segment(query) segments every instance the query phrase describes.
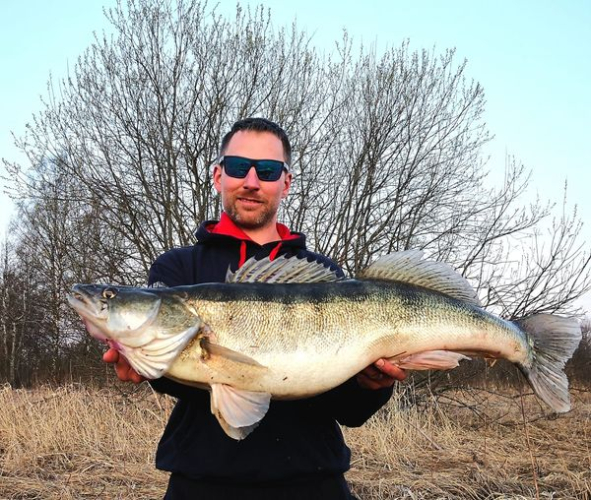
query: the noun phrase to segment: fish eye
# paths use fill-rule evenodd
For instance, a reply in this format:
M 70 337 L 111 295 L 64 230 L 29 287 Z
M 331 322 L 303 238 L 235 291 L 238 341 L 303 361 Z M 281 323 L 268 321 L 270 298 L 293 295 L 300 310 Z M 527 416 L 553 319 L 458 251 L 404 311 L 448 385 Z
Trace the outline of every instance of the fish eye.
M 106 299 L 111 299 L 115 297 L 116 295 L 117 294 L 115 289 L 111 288 L 105 288 L 102 293 L 102 297 Z

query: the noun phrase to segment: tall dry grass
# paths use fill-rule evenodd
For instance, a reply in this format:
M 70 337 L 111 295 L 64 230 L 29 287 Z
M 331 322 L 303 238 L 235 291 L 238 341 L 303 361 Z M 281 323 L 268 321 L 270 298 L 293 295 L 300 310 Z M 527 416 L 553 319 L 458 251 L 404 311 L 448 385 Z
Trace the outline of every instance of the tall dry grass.
M 410 406 L 403 411 L 392 404 L 361 428 L 345 430 L 346 438 L 354 453 L 354 460 L 348 477 L 360 499 L 489 499 L 516 498 L 591 499 L 591 393 L 573 389 L 574 410 L 564 416 L 550 415 L 532 395 L 506 394 L 479 389 L 450 392 L 420 406 Z
M 144 387 L 128 394 L 115 390 L 95 390 L 73 385 L 53 389 L 48 387 L 31 390 L 13 390 L 7 386 L 0 390 L 0 499 L 75 499 L 86 498 L 133 499 L 162 498 L 167 476 L 154 469 L 154 452 L 172 405 L 172 399 L 152 396 Z
M 591 393 L 573 389 L 574 410 L 566 415 L 551 418 L 532 396 L 502 396 L 484 390 L 456 391 L 407 406 L 408 394 L 402 393 L 362 428 L 344 430 L 353 452 L 353 463 L 348 478 L 358 496 L 363 499 L 428 499 L 469 498 L 473 499 L 532 498 L 556 499 L 591 498 Z M 152 393 L 147 387 L 99 390 L 69 384 L 65 387 L 30 390 L 14 390 L 7 386 L 0 389 L 0 498 L 19 499 L 161 499 L 168 477 L 154 469 L 154 451 L 172 406 L 172 399 Z

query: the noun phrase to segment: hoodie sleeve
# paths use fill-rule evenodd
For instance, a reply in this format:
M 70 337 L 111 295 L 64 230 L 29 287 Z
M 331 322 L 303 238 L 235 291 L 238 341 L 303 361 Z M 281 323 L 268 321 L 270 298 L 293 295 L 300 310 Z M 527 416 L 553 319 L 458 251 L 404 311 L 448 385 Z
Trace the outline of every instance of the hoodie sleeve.
M 165 286 L 170 287 L 193 284 L 191 280 L 194 274 L 193 269 L 192 249 L 189 246 L 184 248 L 176 248 L 162 254 L 155 260 L 150 269 L 148 282 L 148 286 Z
M 329 414 L 341 424 L 350 427 L 358 427 L 362 425 L 384 405 L 391 398 L 393 391 L 393 387 L 375 390 L 366 389 L 360 386 L 354 377 L 339 386 L 323 394 L 316 397 L 315 403 L 319 406 L 319 410 Z
M 166 377 L 162 377 L 158 379 L 150 380 L 149 382 L 153 389 L 158 392 L 169 395 L 178 399 L 191 399 L 195 402 L 198 402 L 209 407 L 210 401 L 210 396 L 208 391 L 206 390 L 193 387 L 174 381 Z

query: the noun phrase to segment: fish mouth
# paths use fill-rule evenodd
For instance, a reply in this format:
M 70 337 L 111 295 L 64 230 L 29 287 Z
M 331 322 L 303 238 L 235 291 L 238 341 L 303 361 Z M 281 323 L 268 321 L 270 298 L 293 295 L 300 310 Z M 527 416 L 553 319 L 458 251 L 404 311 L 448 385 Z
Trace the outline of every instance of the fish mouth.
M 70 294 L 68 294 L 67 299 L 70 305 L 82 316 L 86 318 L 106 319 L 108 312 L 108 307 L 105 302 L 95 299 L 93 295 L 79 284 L 73 286 Z
M 159 315 L 161 300 L 156 294 L 129 287 L 120 287 L 108 285 L 78 284 L 73 286 L 67 298 L 69 303 L 78 313 L 82 318 L 86 328 L 93 337 L 103 341 L 110 339 L 124 344 L 130 348 L 141 347 L 152 339 L 154 334 L 149 328 Z
M 73 286 L 71 292 L 67 296 L 68 303 L 76 310 L 81 317 L 85 327 L 92 337 L 104 342 L 108 341 L 109 337 L 105 334 L 101 324 L 105 322 L 108 317 L 108 305 L 103 301 L 97 300 L 93 294 L 85 289 L 88 286 L 78 285 Z

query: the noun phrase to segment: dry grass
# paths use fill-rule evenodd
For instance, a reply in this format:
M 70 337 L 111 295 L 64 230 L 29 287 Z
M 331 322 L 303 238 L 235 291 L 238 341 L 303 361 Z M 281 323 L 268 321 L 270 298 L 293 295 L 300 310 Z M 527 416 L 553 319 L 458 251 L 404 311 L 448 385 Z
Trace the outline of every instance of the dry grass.
M 573 390 L 574 410 L 564 416 L 552 416 L 531 396 L 506 397 L 483 390 L 473 390 L 450 393 L 427 404 L 410 406 L 405 410 L 395 410 L 393 404 L 361 428 L 346 430 L 347 440 L 354 451 L 354 460 L 348 477 L 360 499 L 442 499 L 446 498 L 479 499 L 524 498 L 591 498 L 591 393 Z
M 153 396 L 143 388 L 134 393 L 126 394 L 112 390 L 92 390 L 74 386 L 67 386 L 56 389 L 44 388 L 31 391 L 0 388 L 0 499 L 78 499 L 82 498 L 113 499 L 133 499 L 162 498 L 168 476 L 154 469 L 154 452 L 172 405 L 171 400 Z
M 557 418 L 548 417 L 532 396 L 508 398 L 483 391 L 455 392 L 429 402 L 400 409 L 395 401 L 360 429 L 346 429 L 347 439 L 353 451 L 353 464 L 348 479 L 361 499 L 436 499 L 459 498 L 488 499 L 552 498 L 556 499 L 591 498 L 591 394 L 574 389 L 574 411 Z M 161 499 L 168 476 L 154 469 L 154 451 L 172 405 L 171 399 L 155 395 L 145 386 L 126 394 L 115 389 L 92 390 L 75 385 L 56 389 L 44 388 L 29 391 L 0 388 L 0 498 L 17 499 Z M 522 403 L 527 424 L 522 416 Z

